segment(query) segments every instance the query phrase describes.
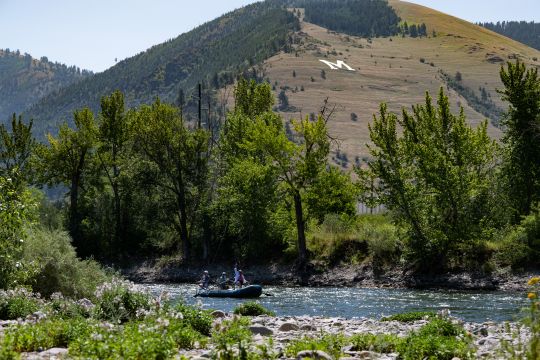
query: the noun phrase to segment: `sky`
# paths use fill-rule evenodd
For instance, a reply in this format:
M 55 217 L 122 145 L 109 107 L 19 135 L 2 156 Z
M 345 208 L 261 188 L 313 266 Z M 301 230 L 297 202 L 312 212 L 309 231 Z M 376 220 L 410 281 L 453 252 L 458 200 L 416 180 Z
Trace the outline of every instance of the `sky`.
M 49 60 L 76 66 L 96 72 L 102 71 L 115 64 L 115 60 L 120 61 L 192 29 L 225 13 L 256 1 L 253 0 L 58 0 L 0 0 L 0 47 L 28 53 L 37 58 L 47 56 Z M 540 0 L 409 0 L 473 22 L 483 21 L 516 20 L 540 21 Z

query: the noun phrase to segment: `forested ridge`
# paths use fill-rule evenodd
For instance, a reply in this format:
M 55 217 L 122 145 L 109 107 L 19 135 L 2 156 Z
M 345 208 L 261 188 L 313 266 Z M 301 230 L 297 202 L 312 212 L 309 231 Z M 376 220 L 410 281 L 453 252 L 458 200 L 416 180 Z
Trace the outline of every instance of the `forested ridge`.
M 495 23 L 491 22 L 477 23 L 481 26 L 527 45 L 540 51 L 540 23 L 535 22 L 517 21 L 503 21 Z
M 30 55 L 26 53 L 22 54 L 19 50 L 13 51 L 9 49 L 0 50 L 0 123 L 7 122 L 9 118 L 15 112 L 19 113 L 43 97 L 61 88 L 74 83 L 91 75 L 89 71 L 80 69 L 74 66 L 67 66 L 63 64 L 49 61 L 45 56 L 40 59 L 35 59 Z
M 40 135 L 55 129 L 56 125 L 64 120 L 70 120 L 73 110 L 87 106 L 95 112 L 99 107 L 99 99 L 117 88 L 125 94 L 127 105 L 131 107 L 150 102 L 158 96 L 165 101 L 175 102 L 181 89 L 186 95 L 186 100 L 190 100 L 191 93 L 196 84 L 202 81 L 218 86 L 233 82 L 236 76 L 256 64 L 285 48 L 289 41 L 289 33 L 298 29 L 298 19 L 275 2 L 263 2 L 244 7 L 220 17 L 176 38 L 151 48 L 133 57 L 120 62 L 104 72 L 51 94 L 25 112 L 25 116 L 36 119 L 35 132 Z

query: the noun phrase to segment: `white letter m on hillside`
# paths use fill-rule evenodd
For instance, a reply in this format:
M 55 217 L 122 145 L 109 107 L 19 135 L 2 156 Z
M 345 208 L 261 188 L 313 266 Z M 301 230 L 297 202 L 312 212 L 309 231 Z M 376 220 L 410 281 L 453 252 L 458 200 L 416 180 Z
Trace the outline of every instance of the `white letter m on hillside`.
M 326 60 L 319 60 L 331 68 L 332 70 L 343 69 L 344 66 L 348 71 L 354 71 L 356 70 L 352 68 L 341 60 L 337 60 L 336 64 Z

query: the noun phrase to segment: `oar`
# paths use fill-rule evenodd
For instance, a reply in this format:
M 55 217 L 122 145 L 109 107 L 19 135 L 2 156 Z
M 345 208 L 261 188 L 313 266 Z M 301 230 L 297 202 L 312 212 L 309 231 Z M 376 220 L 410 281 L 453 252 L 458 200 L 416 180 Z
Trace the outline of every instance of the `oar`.
M 270 296 L 268 297 L 275 296 L 271 293 L 264 293 L 265 296 Z

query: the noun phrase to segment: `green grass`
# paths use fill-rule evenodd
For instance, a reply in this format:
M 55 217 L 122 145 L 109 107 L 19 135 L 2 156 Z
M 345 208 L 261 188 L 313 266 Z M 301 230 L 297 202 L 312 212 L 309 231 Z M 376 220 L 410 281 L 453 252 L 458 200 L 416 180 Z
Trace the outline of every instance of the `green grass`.
M 267 309 L 259 303 L 255 302 L 246 302 L 237 306 L 234 310 L 234 314 L 246 316 L 258 316 L 262 315 L 275 316 L 275 313 Z
M 421 311 L 417 312 L 410 312 L 397 314 L 382 318 L 381 321 L 397 321 L 406 323 L 411 322 L 432 318 L 436 316 L 436 313 L 427 311 Z

